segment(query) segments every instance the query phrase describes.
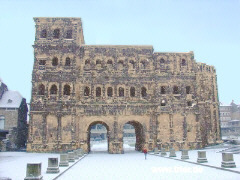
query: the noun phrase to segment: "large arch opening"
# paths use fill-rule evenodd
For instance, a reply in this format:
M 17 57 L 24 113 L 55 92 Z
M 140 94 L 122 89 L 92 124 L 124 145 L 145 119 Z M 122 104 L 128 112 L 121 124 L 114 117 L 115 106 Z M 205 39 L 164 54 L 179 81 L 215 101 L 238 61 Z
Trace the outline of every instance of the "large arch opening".
M 98 121 L 91 123 L 88 128 L 88 152 L 96 153 L 97 152 L 109 152 L 109 128 L 107 124 L 101 121 Z
M 145 139 L 143 127 L 139 122 L 135 121 L 130 121 L 126 123 L 125 123 L 123 127 L 123 148 L 124 152 L 135 151 L 142 151 L 143 148 L 145 143 Z

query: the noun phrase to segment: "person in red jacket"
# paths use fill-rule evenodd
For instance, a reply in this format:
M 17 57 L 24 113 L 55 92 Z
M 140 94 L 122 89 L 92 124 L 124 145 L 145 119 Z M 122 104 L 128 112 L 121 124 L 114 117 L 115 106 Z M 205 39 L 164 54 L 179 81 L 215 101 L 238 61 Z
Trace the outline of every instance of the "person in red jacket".
M 146 159 L 147 153 L 147 149 L 145 148 L 144 147 L 143 152 L 145 156 L 145 161 Z

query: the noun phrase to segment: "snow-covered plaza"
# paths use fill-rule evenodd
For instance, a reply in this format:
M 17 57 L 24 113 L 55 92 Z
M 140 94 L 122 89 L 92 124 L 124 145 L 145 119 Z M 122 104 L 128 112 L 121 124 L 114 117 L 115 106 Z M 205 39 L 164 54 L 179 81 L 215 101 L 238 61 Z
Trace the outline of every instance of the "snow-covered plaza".
M 166 158 L 169 154 L 168 152 L 166 157 L 160 157 L 160 155 L 148 155 L 146 161 L 144 158 L 144 154 L 134 151 L 132 147 L 125 145 L 126 152 L 123 154 L 111 154 L 101 151 L 106 149 L 106 144 L 96 144 L 91 148 L 96 152 L 91 153 L 74 163 L 70 163 L 71 168 L 65 171 L 68 167 L 60 167 L 60 173 L 56 174 L 48 174 L 46 173 L 48 158 L 51 157 L 59 157 L 59 154 L 39 153 L 13 152 L 0 152 L 0 177 L 8 177 L 14 180 L 21 180 L 25 178 L 26 174 L 26 164 L 29 162 L 42 162 L 42 174 L 44 180 L 48 180 L 56 178 L 60 180 L 113 180 L 111 179 L 118 180 L 143 180 L 152 179 L 150 180 L 175 179 L 193 180 L 197 179 L 202 180 L 202 179 L 221 180 L 240 180 L 240 174 L 209 167 L 176 160 L 173 159 L 181 159 L 181 151 L 176 152 L 177 157 L 172 159 Z M 218 152 L 223 149 L 206 149 L 208 162 L 204 164 L 221 168 L 222 154 Z M 234 159 L 237 167 L 231 169 L 240 173 L 240 154 L 234 154 Z M 197 150 L 189 151 L 189 162 L 196 162 L 197 158 Z M 63 171 L 63 174 L 59 176 Z

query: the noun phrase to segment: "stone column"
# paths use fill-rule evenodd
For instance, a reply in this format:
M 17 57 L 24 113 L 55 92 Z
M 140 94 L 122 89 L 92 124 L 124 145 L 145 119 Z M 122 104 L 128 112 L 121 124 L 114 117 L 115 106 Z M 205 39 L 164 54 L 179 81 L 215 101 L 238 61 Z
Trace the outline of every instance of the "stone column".
M 59 173 L 60 172 L 58 164 L 58 158 L 48 158 L 48 167 L 46 173 Z
M 181 160 L 182 158 L 182 160 L 189 159 L 188 152 L 188 150 L 182 150 Z
M 236 168 L 236 166 L 233 158 L 233 154 L 231 153 L 222 153 L 222 160 L 221 167 L 226 168 Z
M 27 163 L 27 167 L 26 176 L 24 179 L 25 180 L 42 180 L 43 178 L 43 176 L 41 174 L 41 168 L 42 164 L 40 163 Z
M 171 148 L 170 151 L 169 157 L 176 157 L 175 149 L 173 148 Z
M 60 167 L 69 166 L 68 158 L 68 154 L 60 154 L 60 161 L 59 165 Z
M 74 154 L 73 152 L 68 152 L 68 161 L 70 162 L 74 162 L 75 161 Z
M 203 163 L 208 162 L 206 156 L 206 151 L 198 151 L 198 157 L 197 162 L 199 163 Z
M 155 149 L 154 147 L 154 154 L 159 154 L 157 146 Z
M 166 148 L 161 148 L 161 156 L 166 156 L 167 155 L 165 149 Z

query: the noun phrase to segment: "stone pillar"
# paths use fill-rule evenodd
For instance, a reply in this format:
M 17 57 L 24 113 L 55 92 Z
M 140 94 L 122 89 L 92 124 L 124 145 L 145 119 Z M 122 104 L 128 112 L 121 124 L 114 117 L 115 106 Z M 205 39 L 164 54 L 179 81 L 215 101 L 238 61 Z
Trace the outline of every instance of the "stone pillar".
M 27 163 L 27 167 L 26 176 L 24 179 L 25 180 L 42 180 L 43 178 L 43 176 L 41 174 L 41 168 L 42 164 L 40 163 Z
M 203 163 L 208 162 L 206 156 L 206 151 L 198 151 L 198 157 L 197 162 L 199 163 Z
M 182 158 L 182 160 L 189 159 L 188 152 L 188 150 L 182 150 L 181 160 Z
M 74 150 L 73 153 L 74 153 L 74 157 L 76 160 L 79 159 L 78 153 L 77 150 Z
M 159 154 L 157 146 L 155 149 L 154 147 L 154 154 Z
M 170 151 L 169 157 L 176 157 L 175 149 L 173 148 L 171 148 Z
M 60 154 L 60 161 L 59 165 L 60 167 L 69 166 L 68 158 L 68 154 Z
M 233 154 L 231 153 L 222 153 L 222 160 L 221 167 L 226 168 L 236 168 L 236 166 L 233 158 Z
M 60 172 L 58 164 L 58 158 L 48 158 L 48 167 L 46 173 L 59 173 Z
M 161 148 L 161 156 L 166 156 L 167 155 L 165 149 L 166 148 Z
M 83 155 L 81 149 L 78 149 L 77 151 L 78 157 L 81 157 Z
M 75 160 L 74 156 L 74 152 L 68 152 L 68 161 L 70 162 L 74 162 Z

